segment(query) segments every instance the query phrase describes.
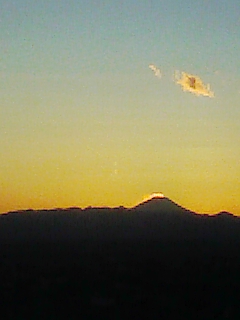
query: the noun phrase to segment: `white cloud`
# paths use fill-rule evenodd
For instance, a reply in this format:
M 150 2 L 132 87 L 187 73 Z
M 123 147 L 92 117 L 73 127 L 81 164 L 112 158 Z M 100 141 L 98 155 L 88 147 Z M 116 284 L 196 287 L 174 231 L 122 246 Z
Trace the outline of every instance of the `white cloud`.
M 156 65 L 150 64 L 149 67 L 154 73 L 157 78 L 158 76 L 159 80 L 162 76 L 160 69 L 155 66 Z
M 193 75 L 183 72 L 181 74 L 181 78 L 175 71 L 175 82 L 180 85 L 182 86 L 182 90 L 190 92 L 196 95 L 197 96 L 204 95 L 202 96 L 214 97 L 214 92 L 210 90 L 210 86 L 209 84 L 205 85 L 201 79 L 197 76 Z

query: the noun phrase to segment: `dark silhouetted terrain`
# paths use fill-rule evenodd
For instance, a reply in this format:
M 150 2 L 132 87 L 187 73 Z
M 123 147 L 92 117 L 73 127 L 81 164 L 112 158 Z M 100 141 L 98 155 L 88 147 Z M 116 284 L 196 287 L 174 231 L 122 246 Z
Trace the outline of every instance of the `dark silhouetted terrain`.
M 188 319 L 240 319 L 240 219 L 227 212 L 222 212 L 214 216 L 200 215 L 185 209 L 167 198 L 154 198 L 131 209 L 120 208 L 91 208 L 83 209 L 77 208 L 13 212 L 0 216 L 0 282 L 1 308 L 0 313 L 4 319 Z

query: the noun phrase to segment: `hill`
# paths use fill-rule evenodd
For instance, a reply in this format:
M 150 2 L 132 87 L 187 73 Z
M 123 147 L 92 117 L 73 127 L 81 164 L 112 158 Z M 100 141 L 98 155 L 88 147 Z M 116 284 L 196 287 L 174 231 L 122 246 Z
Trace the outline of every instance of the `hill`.
M 227 212 L 222 212 L 212 216 L 197 214 L 177 204 L 171 200 L 165 197 L 154 197 L 129 209 L 123 207 L 113 208 L 104 207 L 100 208 L 89 207 L 84 209 L 77 208 L 44 210 L 30 210 L 15 212 L 11 212 L 5 215 L 0 216 L 0 241 L 30 241 L 34 240 L 39 241 L 75 241 L 78 239 L 97 239 L 101 240 L 126 239 L 135 239 L 156 240 L 160 239 L 179 240 L 191 240 L 195 239 L 202 240 L 220 241 L 228 239 L 233 241 L 240 240 L 240 219 Z
M 5 319 L 143 319 L 240 319 L 239 301 L 240 235 L 240 219 L 226 212 L 211 216 L 197 214 L 182 207 L 165 197 L 154 197 L 132 208 L 75 208 L 13 212 L 0 216 L 0 274 L 1 316 Z

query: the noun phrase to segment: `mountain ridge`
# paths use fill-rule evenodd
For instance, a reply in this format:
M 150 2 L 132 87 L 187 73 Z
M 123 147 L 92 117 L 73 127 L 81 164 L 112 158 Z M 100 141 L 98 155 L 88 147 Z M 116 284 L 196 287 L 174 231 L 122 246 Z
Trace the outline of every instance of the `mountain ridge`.
M 50 213 L 61 212 L 71 212 L 78 211 L 83 212 L 98 211 L 96 210 L 103 211 L 129 211 L 127 212 L 140 211 L 151 212 L 164 211 L 179 212 L 202 216 L 202 215 L 207 216 L 223 216 L 234 217 L 238 218 L 238 216 L 230 212 L 224 210 L 216 213 L 212 214 L 197 212 L 193 211 L 182 206 L 165 196 L 159 197 L 156 196 L 149 199 L 143 201 L 130 208 L 122 206 L 113 207 L 103 206 L 89 206 L 82 208 L 77 206 L 64 208 L 36 209 L 30 209 L 17 210 L 1 213 L 0 216 L 5 216 L 13 214 L 27 214 L 46 212 Z
M 166 197 L 157 197 L 142 202 L 132 208 L 118 207 L 113 208 L 103 207 L 88 207 L 84 209 L 74 207 L 66 209 L 35 210 L 28 210 L 10 213 L 0 216 L 0 241 L 33 241 L 48 242 L 54 241 L 58 242 L 87 240 L 94 239 L 98 241 L 111 241 L 129 239 L 136 241 L 148 240 L 187 241 L 197 240 L 218 241 L 225 241 L 228 239 L 240 241 L 240 219 L 230 213 L 222 212 L 218 214 L 211 216 L 204 214 L 198 214 L 182 207 Z

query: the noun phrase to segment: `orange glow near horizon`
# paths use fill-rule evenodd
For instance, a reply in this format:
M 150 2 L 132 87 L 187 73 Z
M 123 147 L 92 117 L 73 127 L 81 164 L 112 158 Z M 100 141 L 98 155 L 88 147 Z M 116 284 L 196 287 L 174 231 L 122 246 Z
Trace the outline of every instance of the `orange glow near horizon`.
M 157 193 L 151 193 L 153 194 L 146 196 L 148 197 L 144 197 L 144 201 L 150 200 L 154 198 L 164 198 L 164 197 L 163 193 L 159 192 L 155 192 Z
M 135 200 L 134 204 L 126 206 L 127 207 L 134 207 L 140 204 L 141 203 L 148 201 L 154 198 L 165 198 L 164 194 L 161 192 L 153 192 L 155 193 L 147 194 L 146 196 L 146 194 L 139 200 L 136 202 Z

